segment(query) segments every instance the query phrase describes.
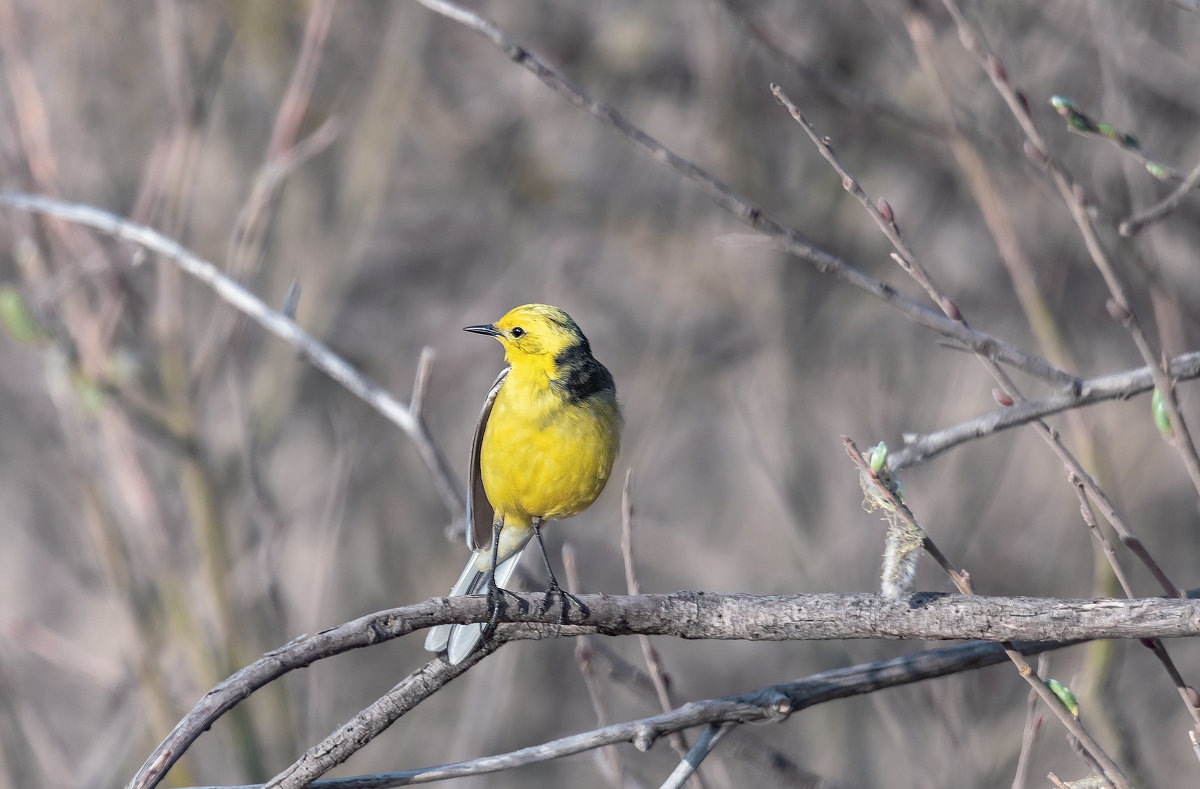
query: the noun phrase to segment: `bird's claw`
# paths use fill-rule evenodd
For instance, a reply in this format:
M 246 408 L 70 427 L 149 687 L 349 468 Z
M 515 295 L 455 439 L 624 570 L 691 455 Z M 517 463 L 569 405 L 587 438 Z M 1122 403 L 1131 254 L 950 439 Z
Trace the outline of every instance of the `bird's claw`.
M 559 597 L 560 609 L 558 623 L 560 633 L 561 627 L 567 623 L 567 617 L 572 603 L 578 608 L 584 617 L 590 615 L 590 610 L 578 597 L 562 588 L 553 578 L 545 591 L 540 610 L 543 614 L 549 610 L 555 597 Z
M 490 615 L 482 633 L 481 641 L 486 641 L 491 638 L 497 627 L 500 616 L 507 606 L 505 596 L 511 596 L 517 603 L 521 611 L 528 610 L 529 605 L 527 600 L 512 592 L 498 586 L 493 578 L 489 580 L 486 594 Z

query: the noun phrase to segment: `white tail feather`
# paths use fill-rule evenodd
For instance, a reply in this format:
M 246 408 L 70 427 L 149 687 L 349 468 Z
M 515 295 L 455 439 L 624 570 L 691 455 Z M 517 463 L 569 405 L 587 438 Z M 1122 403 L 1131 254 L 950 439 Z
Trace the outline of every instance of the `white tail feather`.
M 485 625 L 480 623 L 464 625 L 440 625 L 430 628 L 424 647 L 431 652 L 440 652 L 446 649 L 448 659 L 451 664 L 458 664 L 473 651 L 481 638 Z M 477 570 L 476 560 L 477 554 L 473 554 L 450 593 L 451 597 L 477 593 L 485 591 L 488 573 Z M 498 586 L 505 588 L 512 577 L 524 553 L 523 547 L 496 567 L 496 581 Z
M 448 596 L 453 597 L 469 594 L 471 587 L 477 576 L 483 576 L 476 568 L 476 556 L 472 554 L 459 578 L 454 585 Z M 434 652 L 440 652 L 446 649 L 454 625 L 438 625 L 429 629 L 424 645 L 426 650 Z

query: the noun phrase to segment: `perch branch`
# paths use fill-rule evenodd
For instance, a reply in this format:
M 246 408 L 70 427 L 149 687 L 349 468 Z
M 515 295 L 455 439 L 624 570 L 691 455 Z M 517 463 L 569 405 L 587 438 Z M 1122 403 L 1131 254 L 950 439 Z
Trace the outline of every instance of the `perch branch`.
M 770 597 L 751 595 L 680 592 L 672 594 L 635 596 L 580 595 L 589 612 L 585 618 L 577 608 L 568 613 L 562 634 L 597 633 L 607 635 L 670 635 L 687 639 L 780 640 L 870 638 L 903 639 L 958 639 L 1056 641 L 1101 638 L 1179 637 L 1200 635 L 1200 601 L 1191 599 L 1069 600 L 920 594 L 890 602 L 876 595 L 797 595 Z M 216 720 L 256 690 L 283 675 L 321 659 L 396 638 L 436 624 L 484 622 L 491 616 L 485 596 L 432 599 L 416 605 L 380 611 L 312 635 L 304 635 L 255 661 L 211 689 L 160 744 L 128 785 L 128 789 L 150 789 L 188 748 Z M 503 612 L 497 638 L 529 640 L 555 637 L 559 618 L 557 607 L 540 614 L 541 594 L 526 595 L 529 607 L 511 606 Z
M 384 789 L 472 775 L 486 774 L 573 755 L 607 745 L 628 742 L 644 751 L 669 732 L 716 723 L 780 722 L 793 713 L 827 702 L 994 665 L 1006 661 L 1004 650 L 996 643 L 972 642 L 834 670 L 728 697 L 689 702 L 667 713 L 604 727 L 500 755 L 434 767 L 313 782 L 312 789 Z M 1023 654 L 1032 655 L 1076 643 L 1021 643 L 1016 644 Z M 258 786 L 237 789 L 262 789 Z

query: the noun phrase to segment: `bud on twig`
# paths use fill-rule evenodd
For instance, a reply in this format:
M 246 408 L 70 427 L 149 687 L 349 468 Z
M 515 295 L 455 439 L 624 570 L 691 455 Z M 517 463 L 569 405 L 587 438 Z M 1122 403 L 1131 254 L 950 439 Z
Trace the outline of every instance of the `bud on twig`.
M 1087 194 L 1082 185 L 1078 183 L 1074 183 L 1072 186 L 1072 191 L 1074 198 L 1081 207 L 1087 208 L 1088 204 Z
M 1008 77 L 1006 69 L 1002 61 L 996 55 L 991 54 L 988 60 L 989 67 L 997 81 L 1004 84 L 1008 83 Z
M 1045 168 L 1049 162 L 1047 155 L 1031 141 L 1026 140 L 1023 147 L 1024 153 L 1029 160 L 1040 168 Z
M 1106 308 L 1112 318 L 1120 322 L 1125 323 L 1132 319 L 1132 314 L 1127 308 L 1119 303 L 1113 298 L 1109 298 L 1106 302 Z
M 1027 116 L 1031 116 L 1031 110 L 1029 101 L 1024 92 L 1018 90 L 1015 93 L 1016 98 L 1022 109 L 1023 113 Z

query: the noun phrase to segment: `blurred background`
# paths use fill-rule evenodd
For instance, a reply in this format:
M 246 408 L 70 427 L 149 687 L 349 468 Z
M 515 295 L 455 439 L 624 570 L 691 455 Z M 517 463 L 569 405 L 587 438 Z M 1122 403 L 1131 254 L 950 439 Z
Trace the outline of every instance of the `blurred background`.
M 854 592 L 877 590 L 885 524 L 868 512 L 838 436 L 889 444 L 996 409 L 986 371 L 881 303 L 771 248 L 683 179 L 557 95 L 482 38 L 414 3 L 0 0 L 0 186 L 92 204 L 162 230 L 278 307 L 299 282 L 298 323 L 406 401 L 423 347 L 436 351 L 424 405 L 429 428 L 463 480 L 474 419 L 503 358 L 495 343 L 460 331 L 529 301 L 554 303 L 573 315 L 615 377 L 628 422 L 612 485 L 589 511 L 549 531 L 552 554 L 568 541 L 580 558 L 578 592 L 623 592 L 619 483 L 631 468 L 637 568 L 643 591 Z M 449 508 L 409 437 L 169 264 L 81 227 L 0 210 L 0 276 L 6 331 L 0 352 L 0 786 L 119 786 L 208 688 L 265 650 L 371 611 L 446 593 L 466 558 Z M 476 2 L 473 6 L 576 83 L 818 245 L 917 299 L 925 297 L 889 259 L 890 246 L 768 89 L 780 83 L 873 197 L 886 197 L 910 245 L 974 327 L 1008 339 L 1083 377 L 1142 366 L 1132 341 L 1104 309 L 1108 294 L 1058 193 L 1022 153 L 1022 134 L 938 2 Z M 1148 154 L 1187 173 L 1200 159 L 1200 16 L 1185 3 L 970 3 L 965 10 L 1023 92 L 1052 151 L 1083 186 L 1152 341 L 1170 355 L 1198 347 L 1200 196 L 1131 241 L 1117 238 L 1114 224 L 1172 190 L 1111 143 L 1069 132 L 1047 101 L 1056 93 L 1140 140 Z M 782 777 L 754 760 L 753 738 L 836 786 L 1010 786 L 1020 749 L 1028 687 L 1008 665 L 825 705 L 731 736 L 704 767 L 707 787 L 780 785 Z M 1095 554 L 1061 465 L 1029 428 L 973 442 L 904 473 L 908 502 L 981 594 L 1079 597 L 1117 593 Z M 406 769 L 497 753 L 595 727 L 597 720 L 569 640 L 511 644 L 415 710 L 332 775 Z M 261 782 L 429 658 L 416 636 L 324 661 L 266 687 L 207 732 L 171 774 L 172 785 Z M 1051 419 L 1175 582 L 1194 588 L 1200 557 L 1196 491 L 1139 397 Z M 1143 785 L 1178 786 L 1196 776 L 1186 709 L 1151 653 L 1134 641 L 1054 652 L 1048 674 L 1072 686 L 1102 744 Z M 902 642 L 714 643 L 656 639 L 677 702 L 713 697 L 932 646 Z M 618 786 L 588 754 L 455 786 Z M 1086 773 L 1057 723 L 1047 720 L 1033 747 L 1030 786 Z M 662 742 L 646 755 L 622 746 L 627 786 L 658 785 L 677 759 Z M 645 694 L 607 684 L 609 722 L 656 713 Z M 1186 679 L 1195 682 L 1200 646 L 1168 644 Z M 1158 594 L 1145 569 L 1118 551 L 1139 595 Z M 924 561 L 915 588 L 949 592 L 949 582 Z M 641 666 L 636 639 L 604 643 Z M 1047 384 L 1015 374 L 1027 396 L 1049 393 Z M 1200 425 L 1192 387 L 1181 386 L 1184 412 Z

